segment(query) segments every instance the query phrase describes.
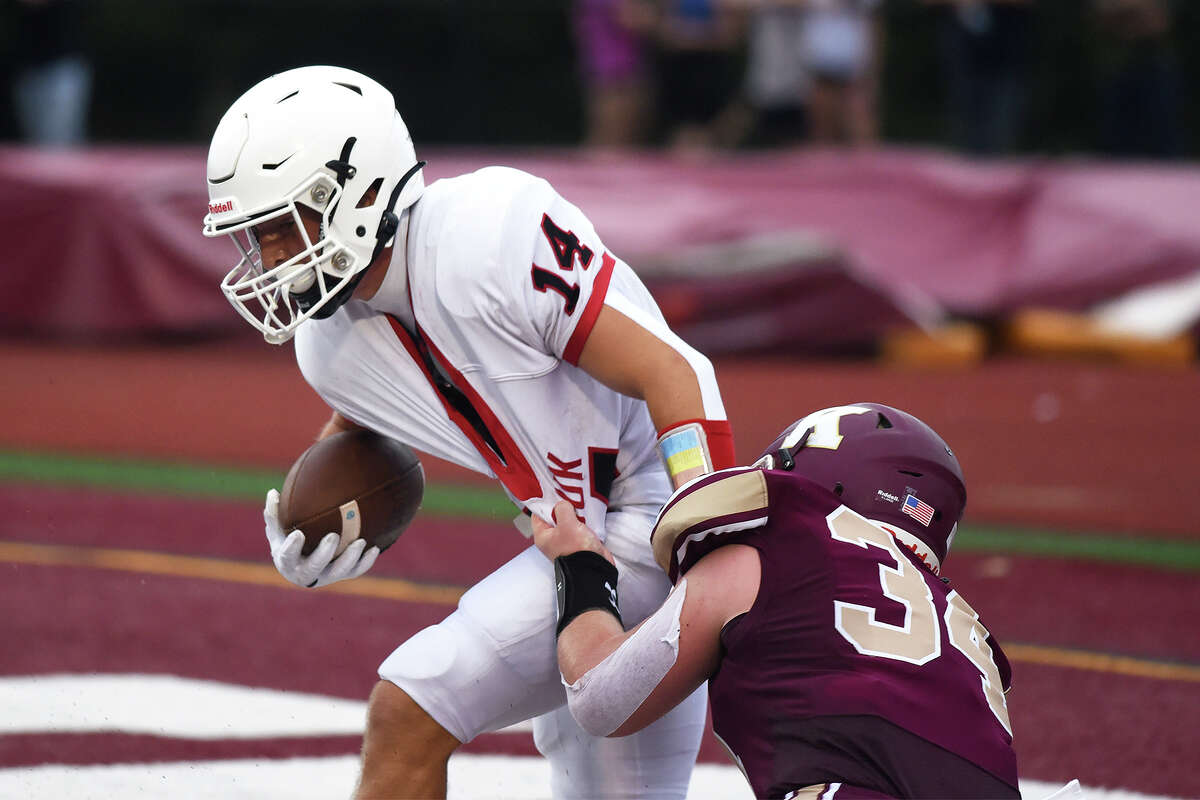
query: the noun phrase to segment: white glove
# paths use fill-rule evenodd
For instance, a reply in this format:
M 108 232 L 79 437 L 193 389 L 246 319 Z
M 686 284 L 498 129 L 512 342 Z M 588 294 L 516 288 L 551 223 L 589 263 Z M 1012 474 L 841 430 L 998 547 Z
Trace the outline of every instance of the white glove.
M 272 488 L 267 494 L 263 515 L 266 535 L 274 564 L 282 576 L 299 587 L 316 588 L 346 579 L 359 577 L 370 569 L 381 551 L 376 546 L 366 548 L 366 540 L 356 539 L 339 555 L 335 556 L 341 537 L 336 531 L 325 535 L 311 555 L 303 556 L 301 552 L 305 542 L 304 532 L 297 530 L 284 534 L 278 519 L 279 492 Z

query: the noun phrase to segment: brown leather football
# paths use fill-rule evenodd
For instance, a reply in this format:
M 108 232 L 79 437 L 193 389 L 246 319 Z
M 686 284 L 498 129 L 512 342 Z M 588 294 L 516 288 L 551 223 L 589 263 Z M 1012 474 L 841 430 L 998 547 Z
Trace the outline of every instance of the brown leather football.
M 340 533 L 339 554 L 358 537 L 383 551 L 394 542 L 414 518 L 423 498 L 424 478 L 422 466 L 412 449 L 396 440 L 363 430 L 336 433 L 316 442 L 297 459 L 287 474 L 280 495 L 278 515 L 283 531 L 302 530 L 305 535 L 304 555 L 311 553 L 327 533 Z

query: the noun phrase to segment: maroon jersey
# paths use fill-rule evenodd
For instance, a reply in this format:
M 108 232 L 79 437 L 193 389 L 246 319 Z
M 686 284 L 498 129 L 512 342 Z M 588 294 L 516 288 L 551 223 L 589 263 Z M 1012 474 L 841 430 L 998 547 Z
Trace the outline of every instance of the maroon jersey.
M 835 781 L 897 797 L 1018 797 L 1016 763 L 1004 694 L 1011 676 L 1006 658 L 966 601 L 880 526 L 841 505 L 835 494 L 794 473 L 746 468 L 717 472 L 687 486 L 663 509 L 653 535 L 656 556 L 674 580 L 714 548 L 733 543 L 753 546 L 760 554 L 761 586 L 751 610 L 727 623 L 722 633 L 723 658 L 709 685 L 715 731 L 731 750 L 759 797 L 779 797 L 796 788 Z

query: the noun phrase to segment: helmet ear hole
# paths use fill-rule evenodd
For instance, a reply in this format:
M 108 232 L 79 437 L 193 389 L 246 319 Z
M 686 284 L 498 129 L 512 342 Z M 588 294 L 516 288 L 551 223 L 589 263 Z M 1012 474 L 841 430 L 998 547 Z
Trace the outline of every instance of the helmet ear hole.
M 355 209 L 360 209 L 368 207 L 374 204 L 382 187 L 383 181 L 383 177 L 377 177 L 368 187 L 360 198 Z
M 885 414 L 881 412 L 877 412 L 877 418 L 876 429 L 890 429 L 894 427 L 892 423 Z
M 840 497 L 844 491 L 844 485 L 840 482 L 836 482 L 834 486 L 833 490 L 836 495 Z

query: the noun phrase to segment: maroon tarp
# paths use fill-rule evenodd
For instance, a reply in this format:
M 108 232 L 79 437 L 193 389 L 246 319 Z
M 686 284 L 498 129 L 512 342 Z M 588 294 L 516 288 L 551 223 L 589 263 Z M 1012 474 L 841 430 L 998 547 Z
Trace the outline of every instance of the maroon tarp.
M 564 196 L 586 210 L 610 248 L 638 268 L 686 339 L 714 352 L 790 347 L 825 352 L 868 344 L 880 331 L 898 322 L 935 320 L 943 311 L 989 317 L 1028 305 L 1081 309 L 1133 288 L 1200 269 L 1200 230 L 1194 212 L 1200 205 L 1200 170 L 1195 167 L 1122 166 L 1082 162 L 979 164 L 940 154 L 885 150 L 859 153 L 821 152 L 717 157 L 706 161 L 682 161 L 654 154 L 600 158 L 574 152 L 427 152 L 429 181 L 495 163 L 519 167 L 550 179 Z M 244 327 L 215 286 L 235 253 L 229 242 L 204 240 L 198 229 L 206 206 L 203 149 L 97 149 L 74 153 L 0 148 L 0 233 L 7 247 L 0 279 L 0 331 L 49 334 L 230 331 Z

